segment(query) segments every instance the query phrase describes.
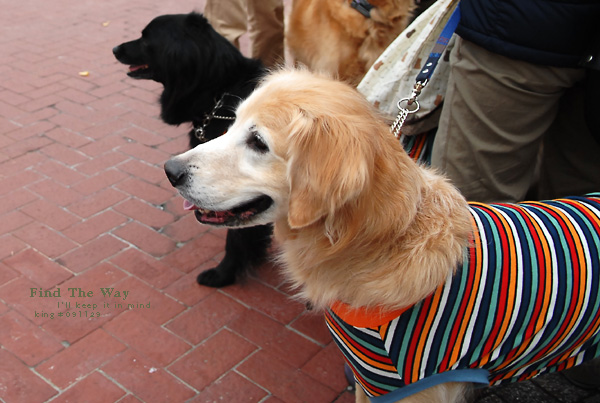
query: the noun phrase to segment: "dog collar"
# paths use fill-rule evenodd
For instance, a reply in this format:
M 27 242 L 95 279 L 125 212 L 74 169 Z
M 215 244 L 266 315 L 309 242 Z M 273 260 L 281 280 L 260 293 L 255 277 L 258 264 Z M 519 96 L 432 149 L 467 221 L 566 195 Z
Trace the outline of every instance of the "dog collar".
M 396 318 L 411 308 L 410 306 L 402 309 L 390 310 L 380 306 L 371 308 L 362 307 L 356 308 L 352 307 L 349 305 L 338 301 L 332 304 L 330 308 L 333 312 L 345 322 L 355 327 L 366 328 L 375 328 L 387 323 Z
M 366 18 L 370 18 L 371 17 L 370 13 L 372 8 L 374 8 L 374 6 L 369 3 L 368 0 L 352 0 L 350 4 L 351 7 L 355 9 L 360 13 Z
M 236 116 L 229 116 L 217 115 L 217 111 L 224 106 L 224 100 L 226 96 L 236 97 L 234 98 L 241 99 L 237 96 L 232 94 L 227 93 L 223 93 L 220 98 L 216 101 L 214 106 L 211 112 L 205 114 L 203 119 L 201 123 L 194 122 L 193 126 L 194 130 L 194 134 L 197 139 L 202 143 L 209 141 L 206 137 L 205 131 L 207 127 L 213 119 L 228 120 L 235 120 Z

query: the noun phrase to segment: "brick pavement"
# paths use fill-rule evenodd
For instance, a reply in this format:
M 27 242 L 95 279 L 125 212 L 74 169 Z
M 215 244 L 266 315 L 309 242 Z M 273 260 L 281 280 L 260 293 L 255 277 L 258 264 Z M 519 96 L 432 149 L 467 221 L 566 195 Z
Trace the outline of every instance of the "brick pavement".
M 166 181 L 161 166 L 169 156 L 187 149 L 186 127 L 172 128 L 159 121 L 157 100 L 161 87 L 156 83 L 129 79 L 110 53 L 114 45 L 137 36 L 141 28 L 156 15 L 202 10 L 203 2 L 123 0 L 92 1 L 88 0 L 21 0 L 1 2 L 0 27 L 0 401 L 9 403 L 66 402 L 316 402 L 352 402 L 352 393 L 346 390 L 341 358 L 319 316 L 306 313 L 303 306 L 289 298 L 289 291 L 273 267 L 266 265 L 244 283 L 218 290 L 196 286 L 195 277 L 200 271 L 214 266 L 222 256 L 225 232 L 201 226 L 181 209 L 181 201 Z M 522 401 L 598 402 L 598 394 L 571 387 L 555 377 L 502 389 L 491 389 L 479 398 L 487 403 Z M 56 294 L 52 297 L 39 298 L 39 288 Z
M 301 402 L 352 402 L 352 394 L 345 391 L 342 361 L 319 316 L 305 313 L 302 305 L 293 301 L 274 267 L 265 266 L 243 284 L 220 290 L 199 287 L 194 280 L 200 271 L 214 266 L 222 256 L 225 232 L 201 226 L 181 209 L 181 201 L 167 181 L 161 167 L 169 156 L 187 149 L 187 127 L 170 127 L 160 122 L 157 100 L 161 90 L 160 84 L 126 78 L 126 68 L 112 57 L 112 46 L 137 37 L 144 25 L 157 15 L 201 10 L 204 3 L 167 0 L 152 2 L 139 0 L 81 1 L 63 0 L 2 1 L 0 29 L 0 401 L 9 403 L 64 402 Z M 127 299 L 104 296 L 100 288 L 128 291 Z M 39 298 L 39 289 L 62 292 L 60 296 Z

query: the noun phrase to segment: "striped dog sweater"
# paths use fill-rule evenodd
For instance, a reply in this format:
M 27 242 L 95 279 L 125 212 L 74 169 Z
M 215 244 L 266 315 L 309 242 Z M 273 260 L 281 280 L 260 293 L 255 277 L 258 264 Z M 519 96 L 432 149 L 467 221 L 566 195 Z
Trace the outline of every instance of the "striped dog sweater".
M 373 402 L 393 402 L 430 387 L 447 382 L 470 382 L 482 385 L 492 385 L 529 379 L 541 374 L 565 369 L 600 355 L 600 193 L 544 202 L 489 205 L 470 203 L 474 232 L 472 245 L 466 248 L 463 263 L 449 279 L 429 297 L 399 312 L 357 311 L 338 303 L 326 312 L 326 321 L 335 341 L 353 370 L 356 380 Z

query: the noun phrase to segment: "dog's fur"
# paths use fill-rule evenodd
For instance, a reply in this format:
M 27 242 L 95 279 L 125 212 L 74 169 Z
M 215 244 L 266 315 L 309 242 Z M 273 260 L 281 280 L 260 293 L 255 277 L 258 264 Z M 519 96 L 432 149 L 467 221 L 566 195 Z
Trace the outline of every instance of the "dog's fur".
M 286 71 L 272 74 L 238 109 L 236 121 L 228 133 L 220 138 L 175 157 L 165 164 L 165 172 L 184 198 L 198 207 L 197 215 L 201 221 L 210 221 L 216 216 L 221 224 L 243 227 L 274 222 L 275 237 L 280 246 L 284 273 L 299 290 L 299 295 L 318 309 L 325 309 L 340 301 L 355 308 L 383 308 L 391 311 L 412 306 L 430 295 L 452 275 L 472 237 L 471 216 L 468 205 L 460 193 L 441 176 L 429 169 L 418 165 L 406 154 L 377 111 L 349 85 L 300 71 Z M 464 383 L 443 383 L 406 398 L 410 402 L 461 402 L 470 386 Z M 261 207 L 235 215 L 224 213 L 257 198 L 269 199 Z M 364 393 L 357 389 L 357 401 L 365 401 Z
M 286 275 L 300 291 L 299 295 L 317 308 L 325 308 L 338 300 L 357 307 L 383 306 L 393 309 L 409 306 L 429 295 L 445 281 L 463 255 L 463 248 L 470 242 L 471 226 L 467 203 L 457 190 L 442 177 L 427 169 L 416 165 L 403 150 L 379 114 L 354 90 L 347 85 L 302 71 L 275 73 L 238 109 L 236 122 L 225 136 L 173 158 L 165 166 L 168 176 L 179 178 L 177 187 L 182 196 L 202 209 L 227 210 L 260 194 L 267 195 L 274 201 L 268 209 L 234 225 L 244 226 L 274 222 L 276 239 L 281 247 L 281 259 Z M 427 392 L 452 396 L 464 387 L 459 384 L 445 384 Z
M 368 0 L 374 6 L 368 19 L 350 6 L 351 0 L 294 0 L 286 28 L 286 41 L 291 55 L 297 63 L 305 65 L 312 71 L 317 71 L 333 75 L 354 85 L 358 84 L 366 72 L 384 50 L 408 25 L 414 6 L 414 0 Z
M 413 304 L 431 293 L 444 282 L 462 256 L 471 234 L 470 216 L 466 202 L 459 192 L 442 177 L 415 164 L 407 155 L 377 112 L 349 86 L 301 71 L 276 73 L 238 109 L 238 119 L 225 136 L 171 159 L 166 165 L 168 175 L 184 178 L 177 187 L 183 197 L 203 209 L 220 211 L 229 209 L 261 194 L 269 196 L 274 202 L 267 210 L 235 225 L 244 226 L 274 222 L 276 239 L 282 247 L 281 259 L 287 267 L 286 271 L 303 296 L 318 308 L 325 308 L 335 301 L 343 301 L 353 306 L 384 305 L 393 309 Z M 253 147 L 257 139 L 265 145 L 264 150 Z
M 217 111 L 217 115 L 235 117 L 235 109 L 241 100 L 246 98 L 266 72 L 260 61 L 244 57 L 233 45 L 215 31 L 202 15 L 195 13 L 174 15 L 163 15 L 155 18 L 144 28 L 140 38 L 117 46 L 112 50 L 118 61 L 131 66 L 128 75 L 138 79 L 151 79 L 162 84 L 164 89 L 160 97 L 161 117 L 164 122 L 174 125 L 190 123 L 201 127 L 206 116 L 211 113 L 217 101 L 225 94 L 229 94 L 223 98 L 224 106 Z M 200 284 L 217 287 L 233 283 L 239 274 L 263 261 L 270 243 L 271 227 L 259 226 L 253 228 L 230 230 L 227 235 L 225 256 L 216 268 L 201 273 L 197 279 Z M 227 130 L 233 121 L 213 117 L 205 127 L 205 140 L 212 140 Z M 191 129 L 190 134 L 190 147 L 194 147 L 202 142 Z

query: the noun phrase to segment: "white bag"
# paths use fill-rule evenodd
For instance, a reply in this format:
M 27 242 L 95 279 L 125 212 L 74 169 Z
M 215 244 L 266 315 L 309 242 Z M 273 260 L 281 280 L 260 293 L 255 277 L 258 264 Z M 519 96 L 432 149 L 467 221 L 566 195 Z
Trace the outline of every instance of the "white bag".
M 358 86 L 358 90 L 383 113 L 393 121 L 398 113 L 397 104 L 399 100 L 410 97 L 414 86 L 416 78 L 434 46 L 458 2 L 457 0 L 438 0 L 409 25 L 387 48 L 368 71 Z M 411 135 L 423 133 L 436 127 L 439 119 L 440 107 L 445 95 L 450 68 L 447 56 L 454 45 L 456 35 L 453 35 L 444 54 L 440 59 L 429 81 L 418 98 L 420 107 L 418 111 L 409 115 L 402 129 L 403 135 Z

